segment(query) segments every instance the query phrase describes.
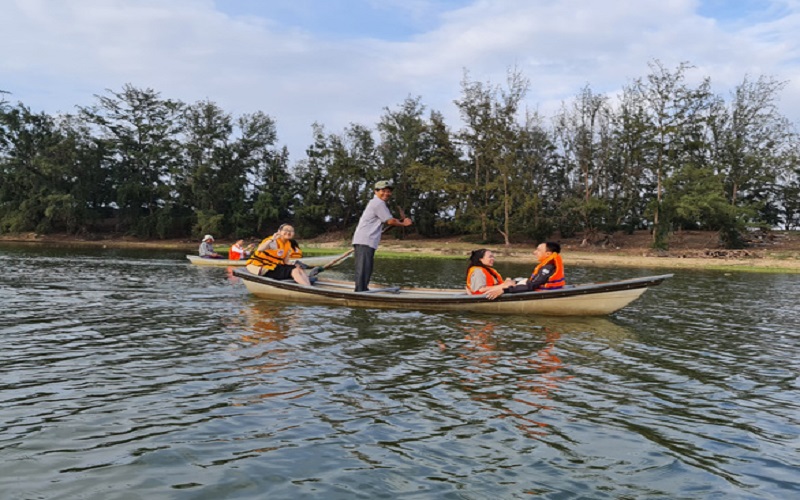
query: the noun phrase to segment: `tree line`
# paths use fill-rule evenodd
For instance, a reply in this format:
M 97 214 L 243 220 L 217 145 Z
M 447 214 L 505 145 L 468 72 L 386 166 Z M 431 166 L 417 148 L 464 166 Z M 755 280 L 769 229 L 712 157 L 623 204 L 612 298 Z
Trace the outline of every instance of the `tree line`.
M 255 237 L 270 233 L 282 222 L 292 221 L 304 238 L 353 228 L 378 179 L 395 181 L 393 203 L 416 221 L 414 228 L 421 236 L 473 235 L 486 242 L 539 241 L 555 236 L 600 235 L 646 228 L 652 231 L 654 248 L 666 248 L 670 232 L 682 229 L 718 230 L 722 244 L 730 248 L 742 246 L 747 227 L 795 229 L 800 225 L 800 169 L 797 132 L 780 111 L 777 100 L 786 83 L 764 76 L 754 79 L 746 76 L 728 97 L 713 94 L 709 77 L 694 85 L 687 82 L 688 62 L 671 69 L 654 60 L 646 76 L 632 80 L 615 96 L 597 94 L 588 85 L 548 119 L 524 106 L 530 83 L 517 69 L 509 69 L 505 85 L 474 81 L 465 70 L 456 104 L 462 121 L 452 130 L 440 111 L 427 110 L 420 97 L 409 97 L 393 109 L 385 108 L 375 127 L 355 123 L 334 134 L 315 122 L 305 157 L 291 164 L 287 147 L 278 145 L 276 121 L 263 111 L 234 116 L 209 100 L 189 104 L 131 85 L 96 96 L 96 103 L 71 114 L 48 115 L 9 101 L 9 93 L 0 93 L 0 233 L 24 232 L 81 234 L 111 232 L 146 238 L 197 238 L 206 232 L 225 237 Z

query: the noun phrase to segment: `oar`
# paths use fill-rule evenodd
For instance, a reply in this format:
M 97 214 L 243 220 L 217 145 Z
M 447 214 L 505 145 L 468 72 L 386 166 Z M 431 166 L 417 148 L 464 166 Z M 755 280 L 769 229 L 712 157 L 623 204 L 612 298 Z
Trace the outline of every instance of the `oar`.
M 340 263 L 354 253 L 354 248 L 344 253 L 340 256 L 328 263 L 323 266 L 318 266 L 313 269 L 309 272 L 309 276 L 313 276 Z
M 354 253 L 354 248 L 349 250 L 340 256 L 323 266 L 318 266 L 309 271 L 308 276 L 315 276 L 320 273 L 340 263 Z M 386 232 L 394 226 L 388 225 L 382 229 L 382 234 Z

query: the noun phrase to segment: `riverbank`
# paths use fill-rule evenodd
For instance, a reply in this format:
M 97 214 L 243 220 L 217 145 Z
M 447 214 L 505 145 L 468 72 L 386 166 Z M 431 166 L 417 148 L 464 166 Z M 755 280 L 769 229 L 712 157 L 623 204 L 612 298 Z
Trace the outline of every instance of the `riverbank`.
M 741 250 L 725 250 L 718 247 L 718 233 L 702 231 L 683 231 L 670 236 L 668 251 L 657 251 L 651 248 L 652 237 L 646 230 L 632 234 L 616 233 L 612 235 L 603 235 L 594 239 L 580 235 L 570 238 L 555 238 L 562 246 L 562 256 L 566 265 L 576 265 L 606 267 L 727 270 L 784 273 L 800 273 L 800 232 L 771 232 L 767 234 L 753 234 L 748 248 Z M 434 257 L 460 259 L 466 260 L 471 250 L 478 248 L 489 248 L 495 252 L 499 261 L 533 263 L 533 242 L 512 244 L 508 246 L 501 244 L 484 244 L 471 242 L 466 238 L 424 239 L 412 236 L 401 237 L 391 232 L 383 237 L 379 252 L 384 257 L 408 258 L 413 257 Z M 335 234 L 321 237 L 304 244 L 309 248 L 328 248 L 339 252 L 347 248 L 348 238 Z
M 630 235 L 616 234 L 594 241 L 581 237 L 558 239 L 562 246 L 562 255 L 566 265 L 582 265 L 587 266 L 674 269 L 684 268 L 768 272 L 800 273 L 800 235 L 796 232 L 775 232 L 754 237 L 746 250 L 722 250 L 716 244 L 716 233 L 697 231 L 685 231 L 671 236 L 669 251 L 658 252 L 650 248 L 650 235 L 644 231 Z M 497 255 L 499 261 L 520 262 L 533 262 L 532 252 L 533 243 L 517 243 L 507 246 L 500 244 L 482 244 L 465 241 L 465 238 L 425 239 L 408 236 L 401 239 L 396 235 L 385 235 L 379 250 L 380 256 L 399 258 L 428 257 L 466 259 L 472 249 L 484 247 L 492 249 Z M 100 237 L 84 238 L 61 235 L 24 234 L 0 235 L 0 242 L 111 248 L 134 248 L 158 250 L 177 250 L 195 253 L 200 242 L 184 240 L 152 240 L 144 241 L 128 237 Z M 329 235 L 300 242 L 307 253 L 313 255 L 342 252 L 349 248 L 349 240 L 342 234 Z M 231 242 L 218 240 L 214 246 L 221 250 L 227 248 Z
M 735 251 L 727 251 L 716 248 L 673 248 L 668 251 L 658 252 L 645 246 L 611 246 L 591 245 L 575 240 L 562 240 L 562 255 L 565 265 L 608 267 L 675 269 L 696 269 L 791 273 L 800 273 L 800 243 L 793 240 L 781 244 L 768 247 L 756 247 Z M 382 242 L 380 251 L 385 255 L 404 257 L 409 255 L 430 256 L 440 256 L 466 259 L 472 249 L 484 247 L 494 250 L 498 261 L 513 262 L 534 262 L 532 252 L 535 245 L 479 245 L 462 242 L 452 242 L 389 240 Z

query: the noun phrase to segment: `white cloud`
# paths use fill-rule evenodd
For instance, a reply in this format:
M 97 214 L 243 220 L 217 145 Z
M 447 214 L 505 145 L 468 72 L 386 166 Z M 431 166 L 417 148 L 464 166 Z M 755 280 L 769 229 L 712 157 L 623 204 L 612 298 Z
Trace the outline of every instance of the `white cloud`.
M 437 14 L 433 4 L 420 0 L 383 6 L 399 16 L 407 15 L 406 24 L 431 27 L 401 40 L 356 34 L 350 36 L 314 33 L 300 24 L 238 12 L 233 16 L 217 10 L 214 2 L 193 0 L 73 0 L 0 0 L 0 41 L 6 49 L 0 61 L 0 88 L 37 111 L 71 111 L 74 105 L 88 105 L 108 88 L 118 90 L 126 83 L 157 90 L 162 96 L 190 102 L 208 98 L 234 114 L 262 110 L 277 119 L 280 140 L 290 146 L 294 160 L 300 159 L 311 140 L 311 123 L 317 121 L 336 133 L 352 122 L 373 127 L 386 107 L 393 108 L 409 95 L 421 95 L 426 106 L 444 112 L 452 128 L 461 127 L 452 101 L 459 97 L 462 69 L 469 69 L 471 79 L 503 85 L 508 67 L 516 66 L 532 83 L 527 105 L 548 114 L 588 84 L 597 92 L 615 92 L 633 78 L 646 75 L 649 61 L 659 58 L 669 69 L 686 60 L 698 67 L 688 75 L 693 78 L 711 77 L 715 87 L 725 95 L 746 76 L 771 75 L 791 82 L 782 98 L 784 113 L 795 123 L 800 122 L 800 61 L 796 34 L 800 19 L 800 9 L 795 2 L 780 3 L 780 9 L 754 24 L 746 18 L 722 22 L 697 14 L 697 1 L 683 0 L 630 2 L 624 5 L 588 0 L 481 0 Z M 318 0 L 308 0 L 297 8 L 310 9 Z

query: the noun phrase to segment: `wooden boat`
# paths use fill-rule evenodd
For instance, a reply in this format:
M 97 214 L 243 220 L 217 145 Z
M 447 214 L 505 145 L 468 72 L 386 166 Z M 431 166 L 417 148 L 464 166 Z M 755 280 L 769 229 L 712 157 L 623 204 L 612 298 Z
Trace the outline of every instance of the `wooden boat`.
M 246 265 L 247 259 L 237 260 L 205 258 L 196 255 L 185 255 L 191 264 L 203 266 L 207 266 L 226 267 L 230 266 L 235 267 L 242 267 Z M 312 257 L 304 257 L 298 260 L 310 267 L 324 266 L 337 260 L 342 261 L 350 255 L 346 252 L 342 254 L 322 256 Z
M 505 294 L 494 300 L 488 300 L 483 296 L 469 295 L 462 289 L 405 288 L 371 284 L 370 292 L 353 292 L 353 283 L 320 278 L 311 286 L 300 285 L 291 280 L 281 281 L 254 275 L 245 269 L 234 269 L 233 274 L 242 279 L 249 292 L 259 297 L 291 302 L 377 308 L 408 309 L 430 311 L 465 311 L 498 314 L 526 314 L 556 316 L 587 316 L 608 315 L 626 306 L 639 297 L 650 287 L 657 285 L 674 275 L 668 274 L 608 282 L 571 285 L 561 289 L 511 294 Z

